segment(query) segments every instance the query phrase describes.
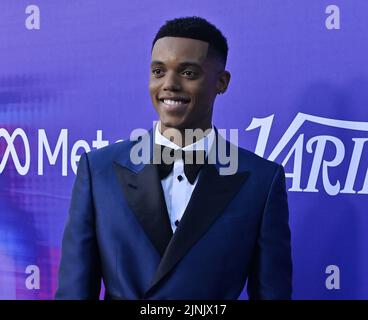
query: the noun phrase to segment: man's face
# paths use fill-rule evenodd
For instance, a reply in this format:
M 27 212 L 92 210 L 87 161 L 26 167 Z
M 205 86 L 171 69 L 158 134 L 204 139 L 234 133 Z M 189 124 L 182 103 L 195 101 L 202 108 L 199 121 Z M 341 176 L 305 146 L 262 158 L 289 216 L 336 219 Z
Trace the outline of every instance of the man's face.
M 209 44 L 199 40 L 175 37 L 165 37 L 158 40 L 155 44 L 152 51 L 151 73 L 150 77 L 149 88 L 152 101 L 161 121 L 161 129 L 171 128 L 182 129 L 188 128 L 193 129 L 200 128 L 204 130 L 210 127 L 211 123 L 213 104 L 219 89 L 218 77 L 219 71 L 219 67 L 215 60 L 207 58 Z

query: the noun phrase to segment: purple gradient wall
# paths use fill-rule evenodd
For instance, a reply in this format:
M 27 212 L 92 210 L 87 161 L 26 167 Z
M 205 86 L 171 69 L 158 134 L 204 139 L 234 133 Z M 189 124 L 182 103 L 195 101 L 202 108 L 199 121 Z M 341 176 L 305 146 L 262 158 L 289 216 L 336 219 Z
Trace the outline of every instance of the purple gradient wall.
M 368 37 L 368 2 L 364 0 L 323 0 L 315 1 L 301 0 L 159 1 L 46 1 L 2 0 L 0 8 L 0 299 L 52 299 L 57 285 L 57 269 L 60 257 L 60 243 L 67 214 L 77 157 L 86 149 L 127 138 L 135 128 L 149 128 L 156 117 L 148 93 L 148 83 L 151 42 L 156 31 L 165 20 L 180 16 L 199 15 L 217 25 L 227 37 L 230 49 L 227 69 L 233 74 L 228 92 L 216 100 L 213 123 L 219 128 L 239 128 L 239 145 L 285 165 L 287 175 L 294 268 L 294 299 L 368 299 L 368 141 Z M 29 289 L 27 266 L 38 266 L 40 273 L 40 289 Z M 27 21 L 32 13 L 25 13 L 29 4 L 39 7 L 40 28 L 28 30 L 35 21 Z M 328 289 L 331 274 L 325 269 L 332 265 L 339 269 L 339 289 Z M 55 165 L 49 159 L 55 150 Z M 47 157 L 47 145 L 51 153 Z

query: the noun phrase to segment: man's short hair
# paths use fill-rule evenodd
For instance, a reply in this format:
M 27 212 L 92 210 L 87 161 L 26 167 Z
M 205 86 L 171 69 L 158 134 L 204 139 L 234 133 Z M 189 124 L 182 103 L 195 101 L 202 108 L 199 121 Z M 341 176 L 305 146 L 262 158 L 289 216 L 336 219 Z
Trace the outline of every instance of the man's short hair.
M 228 47 L 227 40 L 218 28 L 206 20 L 200 17 L 195 16 L 191 17 L 184 17 L 166 21 L 166 23 L 160 28 L 155 37 L 152 44 L 152 50 L 157 40 L 164 37 L 178 37 L 189 38 L 203 41 L 209 43 L 210 47 L 218 57 L 223 64 L 226 65 L 228 51 Z

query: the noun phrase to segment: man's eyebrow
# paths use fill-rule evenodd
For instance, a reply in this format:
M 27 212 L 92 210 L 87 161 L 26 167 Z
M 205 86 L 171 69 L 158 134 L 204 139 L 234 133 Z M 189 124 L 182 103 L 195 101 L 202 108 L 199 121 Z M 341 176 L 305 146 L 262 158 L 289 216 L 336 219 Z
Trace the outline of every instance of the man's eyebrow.
M 190 66 L 199 68 L 200 69 L 202 68 L 200 64 L 196 62 L 193 62 L 189 61 L 187 62 L 183 62 L 179 64 L 182 67 L 189 67 L 187 66 L 191 67 Z
M 164 63 L 160 61 L 155 60 L 151 62 L 151 66 L 154 65 L 164 65 Z
M 192 66 L 196 67 L 200 69 L 202 69 L 201 65 L 199 63 L 191 61 L 185 61 L 187 62 L 183 62 L 179 63 L 179 66 L 183 68 L 185 67 Z M 151 62 L 151 66 L 156 65 L 166 65 L 161 61 L 155 60 Z

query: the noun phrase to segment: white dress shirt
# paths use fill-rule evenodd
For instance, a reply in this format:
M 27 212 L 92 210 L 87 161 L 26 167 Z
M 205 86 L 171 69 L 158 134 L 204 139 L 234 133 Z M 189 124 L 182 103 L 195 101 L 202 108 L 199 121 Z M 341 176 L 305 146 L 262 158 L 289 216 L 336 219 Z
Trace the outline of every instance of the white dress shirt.
M 175 159 L 172 172 L 167 177 L 161 180 L 161 184 L 163 189 L 166 205 L 170 220 L 173 233 L 177 227 L 175 223 L 180 221 L 188 204 L 191 197 L 192 193 L 195 188 L 198 181 L 199 173 L 193 185 L 188 181 L 184 173 L 184 164 L 183 159 Z M 208 156 L 208 152 L 211 148 L 215 138 L 213 124 L 209 133 L 201 139 L 192 144 L 188 145 L 183 148 L 174 143 L 161 134 L 159 128 L 161 124 L 158 122 L 155 129 L 155 143 L 169 147 L 175 150 L 180 149 L 184 151 L 201 150 L 205 150 L 207 156 Z

